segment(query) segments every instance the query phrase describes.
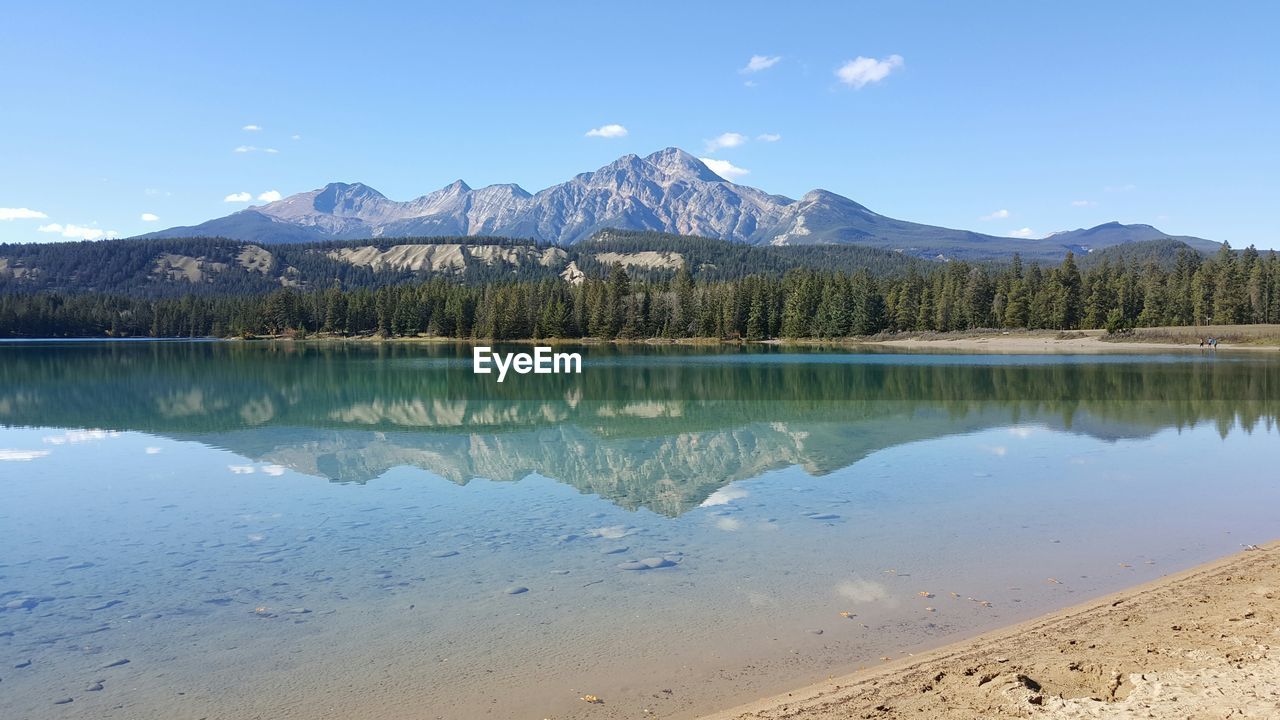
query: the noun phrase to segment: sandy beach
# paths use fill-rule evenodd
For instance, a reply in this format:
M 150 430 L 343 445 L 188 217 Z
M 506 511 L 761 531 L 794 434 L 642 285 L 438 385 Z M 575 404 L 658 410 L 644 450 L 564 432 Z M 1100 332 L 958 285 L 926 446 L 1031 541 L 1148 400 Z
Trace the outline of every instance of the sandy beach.
M 925 718 L 988 720 L 995 718 L 1049 718 L 1057 720 L 1092 718 L 1154 718 L 1158 720 L 1217 718 L 1280 718 L 1280 599 L 1280 543 L 1270 543 L 1200 567 L 970 640 L 712 715 L 704 720 L 795 720 Z

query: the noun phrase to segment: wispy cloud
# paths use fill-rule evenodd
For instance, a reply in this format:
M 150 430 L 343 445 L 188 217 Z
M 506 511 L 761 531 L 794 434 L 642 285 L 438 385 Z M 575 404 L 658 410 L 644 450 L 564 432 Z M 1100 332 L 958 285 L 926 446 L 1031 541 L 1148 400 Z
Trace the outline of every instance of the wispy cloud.
M 279 152 L 278 149 L 267 147 L 261 148 L 250 145 L 241 145 L 234 148 L 233 152 L 243 154 L 259 152 L 270 154 L 275 154 Z
M 700 160 L 717 175 L 728 180 L 732 180 L 747 175 L 751 171 L 735 166 L 727 160 L 722 160 L 703 156 Z
M 242 127 L 242 130 L 254 132 L 261 131 L 262 127 L 258 125 L 254 124 L 250 124 Z
M 0 449 L 0 461 L 15 461 L 19 462 L 28 461 L 50 455 L 51 451 L 45 450 L 28 450 Z
M 1006 209 L 1000 209 L 979 218 L 982 221 L 989 221 L 999 219 L 1006 219 L 1010 217 L 1010 212 Z
M 302 136 L 298 134 L 295 134 L 290 136 L 291 141 L 292 140 L 297 141 L 302 139 Z
M 782 56 L 753 55 L 748 62 L 747 65 L 740 69 L 740 73 L 748 74 L 762 71 L 772 67 L 782 60 Z
M 103 230 L 98 228 L 68 224 L 52 223 L 40 226 L 36 229 L 41 232 L 60 234 L 62 237 L 76 239 L 87 240 L 110 239 L 119 236 L 116 230 Z
M 765 133 L 756 136 L 756 140 L 760 142 L 772 143 L 780 141 L 783 137 L 779 134 L 775 133 Z
M 588 130 L 585 134 L 586 137 L 611 138 L 619 138 L 627 136 L 628 132 L 627 128 L 619 124 L 607 124 L 600 127 Z
M 904 66 L 904 60 L 902 56 L 895 54 L 881 60 L 860 56 L 847 62 L 835 70 L 835 74 L 840 82 L 856 89 L 860 89 L 869 84 L 877 83 L 883 80 L 895 70 Z
M 283 197 L 279 191 L 273 190 L 260 193 L 257 197 L 258 201 L 269 202 L 274 202 L 279 200 Z
M 158 216 L 152 213 L 145 212 L 140 215 L 140 220 L 144 222 L 154 222 L 159 220 Z
M 238 192 L 226 195 L 223 202 L 235 203 L 248 202 L 252 200 L 252 195 L 247 192 Z
M 121 436 L 121 432 L 96 429 L 90 430 L 72 430 L 58 435 L 44 436 L 41 441 L 48 444 L 56 445 L 79 444 L 116 438 Z
M 1022 238 L 1031 238 L 1035 236 L 1035 234 L 1031 228 L 1026 227 L 1009 232 L 1009 237 Z
M 19 219 L 44 219 L 48 217 L 46 213 L 26 208 L 0 208 L 0 220 L 9 221 Z
M 1070 201 L 1073 207 L 1093 207 L 1097 205 L 1096 201 L 1082 199 Z
M 705 152 L 712 153 L 721 149 L 737 147 L 746 143 L 749 138 L 742 134 L 734 132 L 726 132 L 714 138 L 705 141 Z

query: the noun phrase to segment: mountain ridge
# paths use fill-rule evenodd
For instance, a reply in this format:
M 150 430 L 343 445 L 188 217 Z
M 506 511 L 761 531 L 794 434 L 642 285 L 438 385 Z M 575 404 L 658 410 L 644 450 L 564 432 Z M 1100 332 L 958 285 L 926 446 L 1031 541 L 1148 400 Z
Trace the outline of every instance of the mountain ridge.
M 1003 259 L 1017 252 L 1030 259 L 1059 258 L 1068 250 L 1080 253 L 1140 240 L 1177 239 L 1208 253 L 1219 244 L 1198 238 L 1168 235 L 1151 226 L 1113 223 L 1055 234 L 1039 240 L 1004 237 L 901 220 L 882 215 L 853 200 L 824 189 L 814 189 L 795 199 L 726 180 L 689 152 L 671 147 L 643 156 L 626 154 L 600 168 L 532 193 L 511 182 L 473 188 L 461 179 L 409 201 L 393 201 L 367 184 L 338 182 L 191 226 L 182 226 L 137 236 L 143 238 L 221 237 L 264 244 L 401 237 L 470 236 L 505 236 L 564 246 L 578 244 L 607 229 L 650 231 L 715 238 L 751 245 L 857 244 L 930 259 Z

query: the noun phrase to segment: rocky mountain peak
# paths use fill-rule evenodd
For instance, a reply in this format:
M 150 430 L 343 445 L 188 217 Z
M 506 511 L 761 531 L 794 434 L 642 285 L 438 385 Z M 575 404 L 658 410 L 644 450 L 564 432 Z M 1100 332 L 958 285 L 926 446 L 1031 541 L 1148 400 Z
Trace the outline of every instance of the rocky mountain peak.
M 380 192 L 362 183 L 347 183 L 335 182 L 326 185 L 315 193 L 311 206 L 316 212 L 339 215 L 357 216 L 368 205 L 389 202 Z M 284 203 L 290 200 L 293 196 L 277 202 Z M 275 202 L 263 207 L 269 210 Z
M 393 201 L 363 183 L 336 183 L 197 225 L 150 233 L 148 237 L 220 236 L 260 243 L 402 237 L 502 235 L 564 245 L 577 243 L 604 229 L 640 230 L 702 236 L 752 244 L 805 244 L 850 243 L 897 251 L 928 259 L 941 255 L 953 259 L 1006 257 L 1017 251 L 1025 257 L 1060 258 L 1064 250 L 1084 246 L 1095 248 L 1168 236 L 1149 226 L 1111 224 L 1054 236 L 1052 240 L 1029 241 L 908 222 L 880 215 L 850 199 L 826 190 L 812 190 L 797 201 L 724 180 L 694 155 L 672 146 L 643 157 L 629 153 L 605 165 L 531 195 L 516 185 L 491 185 L 475 191 L 460 180 L 411 201 Z M 1200 249 L 1217 247 L 1208 241 L 1178 237 Z
M 717 175 L 700 160 L 691 154 L 679 148 L 669 147 L 644 157 L 644 161 L 660 169 L 668 175 L 684 179 L 695 179 L 708 182 L 723 182 L 723 178 Z

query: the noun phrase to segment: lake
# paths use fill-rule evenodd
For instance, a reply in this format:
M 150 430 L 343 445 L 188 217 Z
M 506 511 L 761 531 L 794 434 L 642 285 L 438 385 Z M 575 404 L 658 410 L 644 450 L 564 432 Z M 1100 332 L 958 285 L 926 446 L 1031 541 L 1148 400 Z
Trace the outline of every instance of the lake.
M 1030 618 L 1279 537 L 1280 362 L 1260 355 L 1213 353 L 1086 356 L 1014 356 L 722 348 L 585 346 L 582 375 L 473 376 L 469 348 L 449 345 L 168 342 L 69 343 L 0 344 L 0 715 L 6 718 L 635 718 L 686 718 Z

